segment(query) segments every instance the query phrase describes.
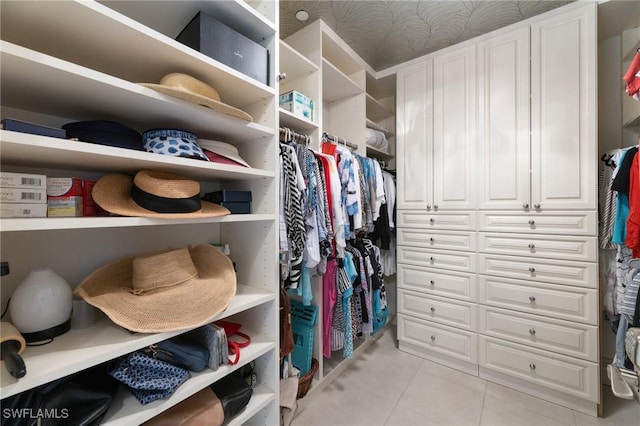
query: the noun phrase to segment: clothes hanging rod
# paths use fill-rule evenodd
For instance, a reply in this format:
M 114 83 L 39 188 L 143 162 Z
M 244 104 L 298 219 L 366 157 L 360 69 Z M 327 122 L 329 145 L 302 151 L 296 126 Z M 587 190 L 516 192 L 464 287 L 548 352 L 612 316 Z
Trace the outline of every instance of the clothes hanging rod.
M 280 127 L 279 132 L 282 140 L 286 142 L 292 142 L 290 141 L 301 143 L 308 145 L 311 139 L 308 135 L 302 134 L 295 131 L 289 128 L 285 127 Z
M 348 141 L 342 138 L 337 137 L 324 132 L 323 135 L 323 140 L 325 140 L 331 143 L 340 144 L 344 145 L 352 149 L 356 150 L 358 149 L 358 145 Z

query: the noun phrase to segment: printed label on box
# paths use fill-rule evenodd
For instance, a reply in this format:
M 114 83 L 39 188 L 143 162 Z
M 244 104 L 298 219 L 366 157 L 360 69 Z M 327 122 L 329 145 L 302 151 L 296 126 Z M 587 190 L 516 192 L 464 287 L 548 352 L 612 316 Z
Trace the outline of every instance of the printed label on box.
M 68 197 L 75 196 L 82 197 L 82 179 L 78 178 L 47 178 L 47 194 L 49 198 L 54 197 Z
M 47 200 L 46 190 L 42 189 L 43 190 L 24 188 L 10 188 L 0 187 L 0 201 L 5 203 L 9 202 L 16 203 L 39 203 L 46 204 Z
M 21 188 L 46 189 L 47 181 L 46 175 L 5 172 L 0 172 L 0 187 L 16 187 Z
M 47 204 L 39 204 L 31 203 L 33 204 L 17 203 L 2 203 L 0 206 L 0 217 L 5 218 L 16 218 L 39 217 L 47 217 Z

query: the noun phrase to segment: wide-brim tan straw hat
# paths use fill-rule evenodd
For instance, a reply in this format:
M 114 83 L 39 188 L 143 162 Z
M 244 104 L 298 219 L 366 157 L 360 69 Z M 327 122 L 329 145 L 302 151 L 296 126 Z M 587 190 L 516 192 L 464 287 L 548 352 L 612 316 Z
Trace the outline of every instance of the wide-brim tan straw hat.
M 181 73 L 171 73 L 166 75 L 160 80 L 159 84 L 151 83 L 140 83 L 141 85 L 171 96 L 199 105 L 207 107 L 216 111 L 248 121 L 253 121 L 253 117 L 244 111 L 222 102 L 218 92 L 210 85 L 187 74 Z
M 186 329 L 210 323 L 215 317 L 227 307 L 236 293 L 237 282 L 233 265 L 230 259 L 213 246 L 206 244 L 202 244 L 197 246 L 122 258 L 100 267 L 83 280 L 74 291 L 88 303 L 103 311 L 113 322 L 131 331 L 149 333 L 166 332 Z
M 99 206 L 108 212 L 124 216 L 176 219 L 210 217 L 221 216 L 231 214 L 228 209 L 220 205 L 201 200 L 200 186 L 198 182 L 172 173 L 146 170 L 141 170 L 133 177 L 123 174 L 109 174 L 99 179 L 95 184 L 92 190 L 92 197 Z

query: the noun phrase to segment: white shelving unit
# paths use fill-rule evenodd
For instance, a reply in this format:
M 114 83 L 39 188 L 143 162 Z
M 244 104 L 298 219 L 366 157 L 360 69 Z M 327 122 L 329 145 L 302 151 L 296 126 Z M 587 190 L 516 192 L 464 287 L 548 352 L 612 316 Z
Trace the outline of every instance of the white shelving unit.
M 371 145 L 367 145 L 366 150 L 368 156 L 389 162 L 391 168 L 395 169 L 395 104 L 396 78 L 394 74 L 377 80 L 371 73 L 367 73 L 366 78 L 366 127 L 383 132 L 389 143 L 389 150 L 385 152 Z
M 121 257 L 173 247 L 220 242 L 229 243 L 237 267 L 238 291 L 228 308 L 216 317 L 240 322 L 252 337 L 252 344 L 243 350 L 240 364 L 196 373 L 169 398 L 143 406 L 122 387 L 104 420 L 106 424 L 140 424 L 251 361 L 255 361 L 259 381 L 248 407 L 228 424 L 277 424 L 279 416 L 278 369 L 278 279 L 277 262 L 278 178 L 278 113 L 275 77 L 278 61 L 277 2 L 235 1 L 218 2 L 203 1 L 119 2 L 72 1 L 60 2 L 7 2 L 2 5 L 0 50 L 2 97 L 2 118 L 12 118 L 57 127 L 72 121 L 113 120 L 142 132 L 150 128 L 171 127 L 195 132 L 200 138 L 221 140 L 235 145 L 252 168 L 237 167 L 81 142 L 0 130 L 1 170 L 44 174 L 48 176 L 96 179 L 108 173 L 133 173 L 144 168 L 173 172 L 200 181 L 202 193 L 221 189 L 250 190 L 253 198 L 251 214 L 183 220 L 118 217 L 20 218 L 0 219 L 3 260 L 10 262 L 11 274 L 2 278 L 2 306 L 31 269 L 49 266 L 73 286 L 101 265 Z M 5 398 L 105 362 L 181 333 L 131 334 L 101 315 L 91 328 L 66 332 L 44 347 L 28 347 L 23 353 L 28 373 L 23 379 L 14 379 L 3 369 L 1 374 L 0 395 Z M 174 40 L 179 32 L 201 9 L 270 50 L 269 84 L 259 82 Z M 220 94 L 222 101 L 248 112 L 254 118 L 251 123 L 155 92 L 136 83 L 157 82 L 168 72 L 185 72 L 212 85 Z
M 318 128 L 304 127 L 305 123 L 291 124 L 291 118 L 281 111 L 280 116 L 280 123 L 304 134 L 312 136 L 311 149 L 320 150 L 320 139 L 324 132 L 359 145 L 355 152 L 377 158 L 391 159 L 392 155 L 377 151 L 377 156 L 365 145 L 365 129 L 369 123 L 389 135 L 394 133 L 382 127 L 388 122 L 383 119 L 393 114 L 384 103 L 380 103 L 376 93 L 368 93 L 367 77 L 366 73 L 373 70 L 330 28 L 323 21 L 318 20 L 292 35 L 281 43 L 281 52 L 291 49 L 295 52 L 281 53 L 280 71 L 287 73 L 287 78 L 282 82 L 288 85 L 286 89 L 280 88 L 281 93 L 290 90 L 297 90 L 313 99 L 316 104 L 313 121 L 318 123 Z M 319 361 L 319 368 L 308 396 L 317 393 L 346 369 L 352 360 L 356 359 L 368 348 L 375 338 L 368 337 L 354 341 L 354 353 L 352 359 L 344 359 L 337 351 L 331 359 L 324 358 L 322 352 L 322 326 L 319 320 L 314 335 L 313 357 Z M 295 80 L 295 85 L 289 82 L 290 73 L 286 71 L 285 58 L 295 58 L 305 64 L 312 63 L 317 71 L 311 72 L 305 71 L 304 78 Z M 319 308 L 318 318 L 322 318 L 322 287 L 318 277 L 314 277 L 312 303 Z M 395 89 L 395 82 L 387 92 L 393 100 Z M 299 404 L 305 404 L 313 398 L 306 397 Z M 391 120 L 390 124 L 393 128 L 396 124 Z

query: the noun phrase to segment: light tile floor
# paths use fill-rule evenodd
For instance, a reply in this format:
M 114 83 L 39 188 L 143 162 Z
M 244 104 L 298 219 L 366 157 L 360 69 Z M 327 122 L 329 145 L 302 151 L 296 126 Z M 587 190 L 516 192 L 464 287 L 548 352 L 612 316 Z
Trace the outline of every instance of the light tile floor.
M 315 395 L 308 405 L 297 414 L 292 426 L 383 426 L 434 426 L 439 425 L 466 426 L 470 425 L 481 426 L 640 426 L 640 403 L 615 398 L 607 386 L 604 398 L 604 417 L 596 418 L 539 399 L 397 350 L 395 334 L 395 327 L 391 327 L 338 378 L 320 393 Z

